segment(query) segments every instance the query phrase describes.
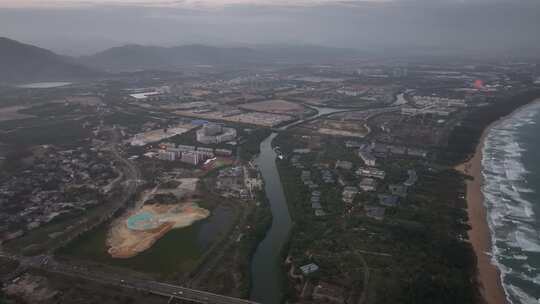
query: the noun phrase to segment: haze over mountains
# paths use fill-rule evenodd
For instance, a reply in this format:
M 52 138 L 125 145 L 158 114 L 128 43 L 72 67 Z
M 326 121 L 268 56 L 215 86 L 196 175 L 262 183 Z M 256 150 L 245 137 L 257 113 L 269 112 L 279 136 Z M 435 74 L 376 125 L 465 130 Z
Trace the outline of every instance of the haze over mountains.
M 49 81 L 69 79 L 78 79 L 99 76 L 98 72 L 87 67 L 71 62 L 70 58 L 58 55 L 48 50 L 30 45 L 21 43 L 7 38 L 0 37 L 0 82 L 20 82 L 45 80 Z
M 102 76 L 108 73 L 126 72 L 141 70 L 178 70 L 187 65 L 227 65 L 277 63 L 319 63 L 340 58 L 351 58 L 360 54 L 357 50 L 311 46 L 267 46 L 254 48 L 240 47 L 217 47 L 201 45 L 191 45 L 172 47 L 129 45 L 108 49 L 90 56 L 76 57 L 62 56 L 47 50 L 6 38 L 0 38 L 0 82 L 50 81 L 57 80 L 74 80 Z
M 152 69 L 173 70 L 185 65 L 217 65 L 280 63 L 308 63 L 321 62 L 358 55 L 358 51 L 347 49 L 331 48 L 312 46 L 269 46 L 252 48 L 244 47 L 217 47 L 202 45 L 189 45 L 173 47 L 167 47 L 132 45 L 128 45 L 109 49 L 90 56 L 80 57 L 79 62 L 88 66 L 114 72 L 123 71 L 131 71 L 141 69 Z
M 537 37 L 540 26 L 540 1 L 534 0 L 326 0 L 187 0 L 183 1 L 149 0 L 102 0 L 98 1 L 68 0 L 43 1 L 39 0 L 0 0 L 0 35 L 9 37 L 71 56 L 90 55 L 108 48 L 130 44 L 165 46 L 170 47 L 195 44 L 229 47 L 263 45 L 312 45 L 358 49 L 377 52 L 411 52 L 416 50 L 431 54 L 439 52 L 467 55 L 534 55 L 540 52 L 540 41 Z M 213 3 L 213 5 L 201 6 L 201 2 Z M 21 5 L 30 1 L 37 5 Z M 44 5 L 52 2 L 65 5 Z M 9 1 L 12 5 L 5 7 Z

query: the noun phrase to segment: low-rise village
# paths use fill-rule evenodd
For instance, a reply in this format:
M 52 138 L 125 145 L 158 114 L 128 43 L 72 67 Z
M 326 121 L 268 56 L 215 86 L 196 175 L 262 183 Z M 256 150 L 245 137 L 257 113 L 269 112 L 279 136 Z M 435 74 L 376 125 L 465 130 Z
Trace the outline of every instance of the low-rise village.
M 118 180 L 119 174 L 105 153 L 82 147 L 64 150 L 53 146 L 41 146 L 34 149 L 32 155 L 28 157 L 28 167 L 1 181 L 0 196 L 0 221 L 2 225 L 0 229 L 1 241 L 6 241 L 20 236 L 27 231 L 35 229 L 56 219 L 83 212 L 89 208 L 103 203 L 103 197 L 110 191 Z

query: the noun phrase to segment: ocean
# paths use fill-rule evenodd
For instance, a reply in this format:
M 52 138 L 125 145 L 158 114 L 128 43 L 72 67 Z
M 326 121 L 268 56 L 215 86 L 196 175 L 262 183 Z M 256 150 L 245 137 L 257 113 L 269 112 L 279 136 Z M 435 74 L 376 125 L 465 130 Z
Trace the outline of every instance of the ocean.
M 518 110 L 511 115 L 495 123 L 486 135 L 483 148 L 482 171 L 484 182 L 482 190 L 485 198 L 484 202 L 487 210 L 487 219 L 491 231 L 492 249 L 492 262 L 499 268 L 503 285 L 508 301 L 513 304 L 524 303 L 540 303 L 540 102 L 536 102 Z

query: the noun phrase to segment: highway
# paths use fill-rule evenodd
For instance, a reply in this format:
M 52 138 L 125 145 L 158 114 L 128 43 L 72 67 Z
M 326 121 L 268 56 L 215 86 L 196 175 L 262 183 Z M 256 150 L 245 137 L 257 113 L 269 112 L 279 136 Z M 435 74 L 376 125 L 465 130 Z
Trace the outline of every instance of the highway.
M 334 114 L 353 112 L 362 112 L 369 113 L 371 116 L 389 112 L 399 111 L 401 108 L 400 104 L 396 106 L 392 106 L 380 108 L 367 109 L 349 108 L 332 108 L 309 106 L 317 111 L 317 113 L 309 117 L 299 120 L 293 122 L 277 128 L 272 128 L 272 131 L 276 132 L 280 132 L 307 122 Z
M 259 304 L 256 302 L 212 293 L 161 282 L 137 278 L 123 276 L 115 273 L 104 273 L 86 268 L 86 267 L 61 263 L 55 260 L 53 256 L 43 255 L 28 257 L 9 255 L 4 253 L 0 253 L 0 257 L 16 260 L 20 263 L 21 267 L 27 268 L 36 268 L 48 272 L 97 282 L 103 284 L 118 286 L 135 290 L 149 293 L 173 299 L 185 300 L 197 303 L 206 304 L 214 303 L 219 304 Z
M 141 175 L 140 171 L 135 164 L 123 157 L 119 148 L 121 140 L 120 132 L 114 128 L 110 130 L 112 135 L 112 141 L 103 148 L 110 153 L 112 159 L 118 164 L 117 167 L 120 172 L 122 178 L 114 183 L 114 188 L 121 189 L 121 195 L 113 200 L 111 202 L 107 211 L 99 216 L 88 217 L 80 220 L 76 226 L 71 229 L 64 231 L 62 241 L 48 244 L 47 252 L 50 254 L 54 253 L 57 249 L 63 246 L 79 236 L 83 233 L 100 225 L 111 217 L 121 208 L 125 207 L 129 201 L 137 191 L 138 187 L 141 182 Z

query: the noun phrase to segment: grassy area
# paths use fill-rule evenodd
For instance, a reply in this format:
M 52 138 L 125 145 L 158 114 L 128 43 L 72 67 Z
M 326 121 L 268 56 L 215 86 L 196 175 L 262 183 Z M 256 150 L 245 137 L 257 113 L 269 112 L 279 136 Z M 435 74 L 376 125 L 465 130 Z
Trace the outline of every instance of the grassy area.
M 211 210 L 211 216 L 190 226 L 169 231 L 150 248 L 133 257 L 125 259 L 112 258 L 107 251 L 106 239 L 111 223 L 107 222 L 95 229 L 84 234 L 56 252 L 62 256 L 74 257 L 78 259 L 87 260 L 113 266 L 126 268 L 155 275 L 163 279 L 173 279 L 180 275 L 187 275 L 198 267 L 213 244 L 223 238 L 236 220 L 237 215 L 233 207 L 218 199 L 210 193 L 204 193 L 201 198 L 199 205 L 204 208 Z M 206 186 L 201 182 L 202 187 Z
M 104 224 L 97 229 L 85 234 L 62 249 L 58 253 L 61 255 L 65 255 L 120 267 L 124 267 L 135 270 L 159 275 L 165 277 L 170 277 L 179 272 L 189 272 L 196 266 L 199 259 L 204 252 L 206 246 L 198 243 L 197 236 L 204 222 L 200 222 L 191 226 L 180 229 L 174 229 L 169 232 L 159 240 L 149 249 L 134 257 L 126 259 L 116 259 L 111 257 L 106 250 L 106 239 L 110 224 Z
M 74 143 L 89 136 L 91 130 L 83 128 L 83 122 L 78 120 L 50 120 L 48 121 L 41 121 L 41 123 L 27 127 L 23 127 L 7 133 L 0 133 L 0 141 L 5 143 L 17 145 L 31 145 L 54 144 L 69 144 Z

